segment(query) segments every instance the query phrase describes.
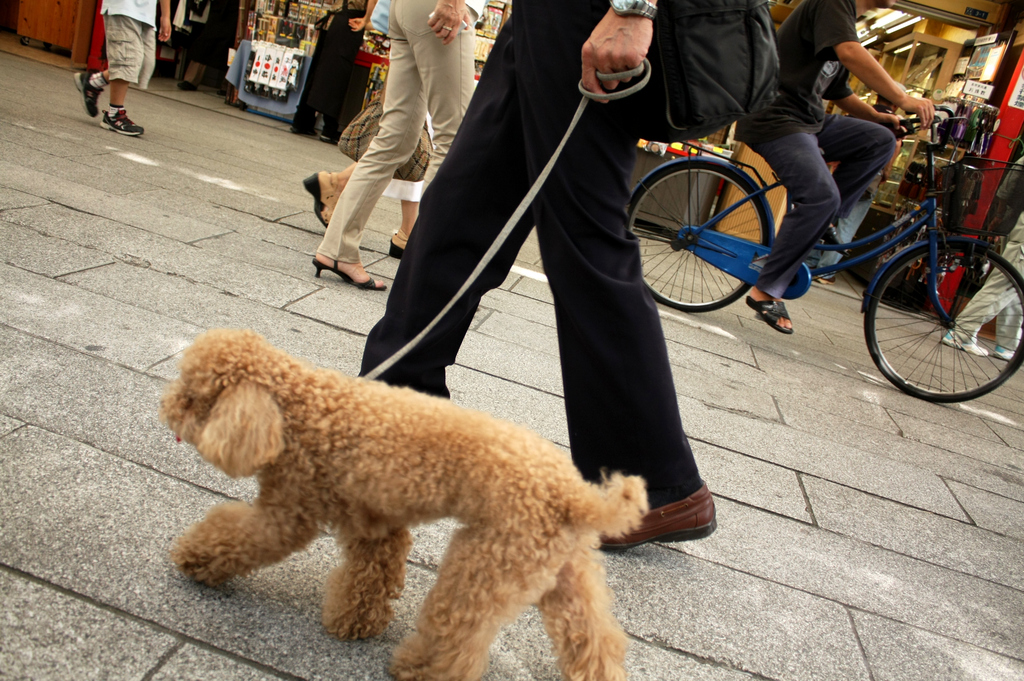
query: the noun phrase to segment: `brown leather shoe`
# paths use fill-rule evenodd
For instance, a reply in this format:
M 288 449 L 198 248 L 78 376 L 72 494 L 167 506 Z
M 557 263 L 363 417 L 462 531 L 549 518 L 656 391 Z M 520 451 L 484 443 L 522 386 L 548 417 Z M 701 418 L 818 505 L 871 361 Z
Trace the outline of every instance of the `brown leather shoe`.
M 612 539 L 601 538 L 601 549 L 607 551 L 621 551 L 654 541 L 661 542 L 675 542 L 693 540 L 706 537 L 713 533 L 717 527 L 715 507 L 712 495 L 705 483 L 700 489 L 684 499 L 652 510 L 643 518 L 640 527 L 626 535 Z

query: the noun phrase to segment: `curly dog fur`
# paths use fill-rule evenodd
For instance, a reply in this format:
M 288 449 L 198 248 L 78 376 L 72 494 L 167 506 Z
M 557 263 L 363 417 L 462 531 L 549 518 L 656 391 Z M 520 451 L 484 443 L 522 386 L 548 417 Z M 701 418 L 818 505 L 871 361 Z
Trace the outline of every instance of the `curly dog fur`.
M 382 634 L 393 616 L 391 601 L 400 597 L 412 539 L 408 527 L 450 516 L 461 521 L 442 562 L 436 583 L 426 598 L 413 633 L 396 649 L 389 672 L 399 680 L 479 679 L 488 666 L 488 649 L 499 629 L 532 604 L 538 605 L 565 679 L 576 681 L 617 681 L 623 678 L 627 638 L 610 611 L 611 599 L 596 546 L 599 534 L 618 536 L 636 527 L 648 507 L 643 479 L 614 474 L 599 487 L 585 482 L 566 455 L 533 432 L 433 397 L 312 367 L 269 345 L 261 336 L 249 331 L 214 330 L 201 335 L 183 355 L 179 378 L 165 390 L 160 419 L 211 463 L 233 477 L 257 475 L 260 489 L 256 502 L 219 504 L 178 539 L 170 555 L 182 572 L 211 586 L 280 560 L 310 543 L 324 527 L 334 533 L 345 557 L 328 578 L 322 618 L 326 629 L 343 640 Z

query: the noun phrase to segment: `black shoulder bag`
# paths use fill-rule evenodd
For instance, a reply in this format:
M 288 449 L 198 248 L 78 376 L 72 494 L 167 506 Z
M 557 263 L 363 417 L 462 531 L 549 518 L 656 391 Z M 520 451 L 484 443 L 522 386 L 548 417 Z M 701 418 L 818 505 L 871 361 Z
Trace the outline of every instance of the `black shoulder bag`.
M 767 0 L 658 0 L 655 28 L 657 48 L 665 87 L 667 122 L 679 140 L 697 138 L 718 130 L 738 119 L 767 107 L 777 95 L 779 63 L 775 33 Z

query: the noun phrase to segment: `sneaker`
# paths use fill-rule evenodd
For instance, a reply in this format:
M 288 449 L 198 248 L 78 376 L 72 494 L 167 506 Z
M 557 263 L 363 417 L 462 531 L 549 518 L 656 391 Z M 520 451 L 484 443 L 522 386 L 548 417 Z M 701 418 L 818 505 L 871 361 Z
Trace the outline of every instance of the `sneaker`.
M 138 136 L 144 133 L 144 128 L 133 123 L 127 116 L 123 109 L 115 117 L 111 118 L 108 110 L 104 111 L 103 118 L 101 122 L 102 127 L 127 136 Z
M 1014 351 L 1006 348 L 996 344 L 993 354 L 996 357 L 1002 360 L 1008 361 L 1012 359 L 1014 355 Z
M 97 117 L 99 110 L 97 104 L 97 99 L 103 90 L 90 86 L 88 80 L 88 75 L 80 73 L 74 75 L 74 79 L 77 89 L 81 92 L 86 112 L 91 117 Z
M 974 337 L 967 339 L 964 343 L 958 340 L 954 337 L 952 329 L 941 339 L 942 344 L 947 346 L 956 348 L 977 356 L 984 357 L 989 355 L 988 351 L 984 348 L 978 345 Z

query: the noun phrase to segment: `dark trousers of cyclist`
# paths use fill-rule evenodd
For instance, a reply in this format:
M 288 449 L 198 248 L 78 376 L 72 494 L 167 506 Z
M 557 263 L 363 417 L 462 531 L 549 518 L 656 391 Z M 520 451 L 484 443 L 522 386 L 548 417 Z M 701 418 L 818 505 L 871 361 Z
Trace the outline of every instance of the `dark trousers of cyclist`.
M 681 421 L 667 350 L 657 309 L 644 284 L 637 240 L 626 228 L 626 210 L 639 130 L 629 127 L 643 100 L 630 107 L 630 98 L 608 104 L 590 104 L 535 202 L 475 285 L 414 351 L 382 376 L 385 381 L 446 397 L 445 368 L 453 363 L 484 293 L 503 283 L 534 224 L 553 296 L 572 458 L 587 480 L 599 480 L 602 469 L 643 475 L 651 488 L 679 487 L 685 496 L 700 488 L 701 482 Z M 608 7 L 606 0 L 517 0 L 516 14 L 502 30 L 449 155 L 421 203 L 419 219 L 400 265 L 383 318 L 369 334 L 362 365 L 364 375 L 421 331 L 466 280 L 544 166 L 568 126 L 581 99 L 577 89 L 581 47 Z
M 756 288 L 778 299 L 790 284 L 802 263 L 835 217 L 846 217 L 877 173 L 887 164 L 895 149 L 895 135 L 883 126 L 869 121 L 838 115 L 826 116 L 823 128 L 818 134 L 802 133 L 791 134 L 769 142 L 749 145 L 764 158 L 787 189 L 790 207 L 781 224 L 771 252 L 757 281 Z M 827 163 L 840 162 L 834 173 L 830 173 Z

